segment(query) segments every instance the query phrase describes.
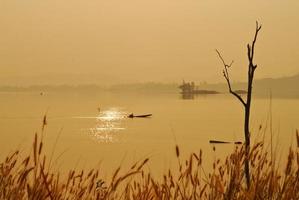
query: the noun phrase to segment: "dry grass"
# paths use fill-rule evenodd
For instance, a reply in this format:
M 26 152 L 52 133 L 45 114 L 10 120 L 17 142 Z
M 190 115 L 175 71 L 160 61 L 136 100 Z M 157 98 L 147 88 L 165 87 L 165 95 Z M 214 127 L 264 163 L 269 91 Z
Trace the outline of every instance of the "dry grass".
M 22 160 L 19 151 L 14 152 L 0 163 L 0 199 L 49 199 L 53 200 L 68 199 L 138 199 L 142 200 L 155 199 L 230 199 L 299 199 L 299 137 L 297 130 L 296 135 L 298 144 L 296 152 L 290 148 L 287 161 L 284 166 L 284 170 L 279 169 L 272 161 L 262 142 L 255 144 L 252 148 L 250 154 L 251 176 L 252 183 L 249 190 L 246 189 L 243 167 L 245 153 L 244 146 L 240 146 L 223 161 L 215 160 L 211 173 L 206 174 L 202 167 L 202 150 L 198 154 L 192 153 L 188 159 L 184 161 L 180 158 L 180 151 L 178 146 L 174 147 L 179 166 L 178 171 L 169 170 L 167 174 L 163 175 L 162 179 L 157 180 L 152 177 L 150 172 L 147 172 L 143 167 L 148 163 L 149 159 L 136 163 L 124 173 L 119 173 L 123 170 L 119 167 L 112 175 L 110 180 L 102 180 L 97 169 L 93 169 L 89 171 L 77 171 L 71 170 L 66 174 L 53 173 L 47 166 L 50 166 L 47 156 L 43 153 L 43 137 L 36 134 L 34 140 L 31 154 Z M 44 121 L 43 128 L 47 124 Z M 279 166 L 283 166 L 281 162 Z

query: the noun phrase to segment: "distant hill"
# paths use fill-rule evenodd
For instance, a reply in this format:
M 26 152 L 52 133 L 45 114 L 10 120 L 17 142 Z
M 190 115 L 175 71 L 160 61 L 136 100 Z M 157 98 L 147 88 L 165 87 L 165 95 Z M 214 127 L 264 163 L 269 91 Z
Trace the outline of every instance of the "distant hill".
M 111 92 L 122 92 L 129 93 L 127 92 L 150 93 L 178 93 L 181 91 L 178 87 L 180 83 L 163 83 L 148 82 L 144 83 L 126 84 L 121 84 L 109 86 L 89 85 L 37 85 L 25 87 L 0 86 L 0 91 L 4 92 L 33 91 L 42 91 L 69 92 L 82 92 L 80 91 L 89 92 L 104 92 L 102 91 Z M 261 97 L 268 97 L 271 90 L 273 97 L 299 98 L 299 74 L 292 76 L 288 77 L 274 78 L 267 78 L 254 80 L 253 89 L 253 95 Z M 199 89 L 208 90 L 214 90 L 223 93 L 227 93 L 228 91 L 227 84 L 225 82 L 214 84 L 202 83 L 199 85 Z M 231 87 L 235 90 L 247 90 L 247 83 L 243 82 L 233 82 Z
M 128 92 L 155 93 L 175 93 L 179 91 L 178 88 L 178 84 L 172 83 L 159 83 L 151 82 L 147 82 L 145 83 L 127 84 L 122 84 L 114 85 L 108 88 L 109 91 L 116 92 Z
M 120 84 L 108 86 L 103 86 L 91 84 L 73 85 L 35 85 L 22 87 L 18 86 L 0 86 L 0 92 L 118 92 L 122 92 L 129 93 L 127 92 L 135 93 L 133 92 L 144 93 L 174 93 L 178 92 L 178 84 L 172 83 L 171 84 L 150 82 L 145 83 L 125 84 Z
M 299 96 L 299 74 L 296 75 L 288 77 L 274 78 L 266 78 L 262 79 L 254 80 L 253 89 L 253 94 L 257 96 L 269 96 L 271 90 L 273 96 L 276 97 L 294 97 L 298 98 Z M 227 86 L 226 83 L 220 83 L 218 84 L 201 84 L 200 87 L 206 89 L 216 90 L 222 92 L 228 92 Z M 236 83 L 232 83 L 232 88 L 235 90 L 247 90 L 247 83 L 243 82 L 234 82 Z

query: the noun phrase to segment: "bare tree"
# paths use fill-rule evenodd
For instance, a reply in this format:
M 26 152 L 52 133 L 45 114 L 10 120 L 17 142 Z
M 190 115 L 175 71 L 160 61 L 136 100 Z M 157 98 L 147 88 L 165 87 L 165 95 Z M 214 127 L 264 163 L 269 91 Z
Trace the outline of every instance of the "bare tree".
M 230 93 L 236 97 L 242 104 L 244 107 L 245 112 L 244 125 L 245 147 L 245 161 L 244 168 L 246 180 L 247 188 L 250 188 L 250 171 L 249 164 L 250 142 L 250 132 L 249 128 L 250 112 L 251 105 L 252 87 L 254 75 L 257 65 L 253 63 L 255 45 L 259 31 L 260 31 L 261 27 L 257 21 L 256 24 L 256 28 L 254 38 L 251 45 L 247 43 L 247 55 L 249 63 L 248 66 L 248 83 L 246 103 L 244 100 L 238 93 L 232 90 L 230 78 L 228 69 L 232 66 L 233 62 L 233 61 L 229 64 L 227 64 L 223 58 L 218 50 L 216 48 L 216 51 L 224 66 L 223 73 L 225 79 L 226 79 L 228 87 Z

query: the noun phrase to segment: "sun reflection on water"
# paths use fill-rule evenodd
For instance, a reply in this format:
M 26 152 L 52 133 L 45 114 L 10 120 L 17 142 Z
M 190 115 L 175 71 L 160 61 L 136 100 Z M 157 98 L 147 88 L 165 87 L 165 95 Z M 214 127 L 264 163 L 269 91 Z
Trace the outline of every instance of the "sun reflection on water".
M 118 108 L 110 108 L 112 109 L 105 110 L 100 112 L 96 118 L 96 123 L 94 127 L 89 129 L 89 133 L 95 140 L 99 142 L 110 143 L 117 142 L 119 138 L 119 135 L 120 131 L 125 130 L 125 128 L 123 122 L 127 115 L 127 113 L 122 111 Z

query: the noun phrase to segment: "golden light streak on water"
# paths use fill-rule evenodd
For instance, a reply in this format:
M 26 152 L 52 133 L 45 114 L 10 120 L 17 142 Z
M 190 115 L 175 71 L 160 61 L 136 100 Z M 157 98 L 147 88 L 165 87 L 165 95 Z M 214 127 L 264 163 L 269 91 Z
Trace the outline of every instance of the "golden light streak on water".
M 117 142 L 119 138 L 118 135 L 122 133 L 120 132 L 126 129 L 124 126 L 123 120 L 126 118 L 127 114 L 128 113 L 124 112 L 119 108 L 110 108 L 108 109 L 100 112 L 96 118 L 95 122 L 95 126 L 89 129 L 89 135 L 95 140 L 101 143 L 110 143 Z

